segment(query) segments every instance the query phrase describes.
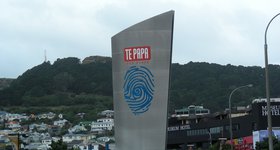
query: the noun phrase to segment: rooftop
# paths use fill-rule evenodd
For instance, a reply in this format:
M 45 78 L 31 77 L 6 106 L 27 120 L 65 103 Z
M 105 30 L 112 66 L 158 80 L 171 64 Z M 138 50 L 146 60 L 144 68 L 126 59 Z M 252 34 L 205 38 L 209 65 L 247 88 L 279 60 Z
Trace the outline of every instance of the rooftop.
M 259 99 L 255 99 L 251 102 L 254 103 L 258 103 L 267 102 L 267 99 L 265 98 L 257 98 Z M 280 98 L 270 98 L 270 101 L 273 102 L 280 102 Z

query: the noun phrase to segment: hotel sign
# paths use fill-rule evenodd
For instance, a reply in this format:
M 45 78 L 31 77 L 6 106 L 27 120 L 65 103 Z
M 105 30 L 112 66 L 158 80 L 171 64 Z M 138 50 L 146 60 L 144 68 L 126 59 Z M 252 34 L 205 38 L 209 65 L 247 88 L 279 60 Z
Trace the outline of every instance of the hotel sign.
M 271 115 L 274 116 L 280 116 L 280 105 L 271 105 L 270 110 L 271 108 Z M 262 110 L 262 116 L 267 116 L 268 112 L 267 110 L 267 106 L 261 106 Z

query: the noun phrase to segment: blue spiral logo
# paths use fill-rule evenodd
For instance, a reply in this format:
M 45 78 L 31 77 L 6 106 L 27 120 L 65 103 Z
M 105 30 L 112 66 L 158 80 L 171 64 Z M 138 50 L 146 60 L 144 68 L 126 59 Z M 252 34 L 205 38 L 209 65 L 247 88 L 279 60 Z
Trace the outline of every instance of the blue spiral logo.
M 149 107 L 150 106 L 153 99 L 154 91 L 154 77 L 150 70 L 147 68 L 143 66 L 138 67 L 134 66 L 131 66 L 127 71 L 124 78 L 125 82 L 123 87 L 124 91 L 124 96 L 125 100 L 128 104 L 129 107 L 135 115 L 138 115 L 148 111 Z

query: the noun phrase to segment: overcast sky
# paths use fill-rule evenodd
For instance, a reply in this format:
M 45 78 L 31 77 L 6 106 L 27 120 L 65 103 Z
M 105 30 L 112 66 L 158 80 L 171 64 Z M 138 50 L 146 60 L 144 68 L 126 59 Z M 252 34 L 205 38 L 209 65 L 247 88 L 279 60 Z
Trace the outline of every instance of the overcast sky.
M 280 1 L 276 0 L 136 0 L 22 0 L 0 0 L 0 77 L 12 78 L 16 78 L 28 69 L 40 64 L 44 61 L 44 51 L 47 50 L 47 59 L 53 63 L 57 58 L 76 57 L 83 59 L 88 56 L 96 55 L 107 56 L 111 56 L 111 37 L 122 30 L 141 21 L 170 10 L 175 10 L 175 15 L 173 53 L 172 63 L 186 64 L 191 61 L 196 62 L 204 62 L 215 63 L 223 65 L 227 64 L 249 66 L 264 66 L 264 54 L 263 50 L 264 40 L 264 31 L 270 19 L 278 13 L 280 13 Z M 268 40 L 269 64 L 280 64 L 280 16 L 274 20 L 269 28 L 267 36 Z

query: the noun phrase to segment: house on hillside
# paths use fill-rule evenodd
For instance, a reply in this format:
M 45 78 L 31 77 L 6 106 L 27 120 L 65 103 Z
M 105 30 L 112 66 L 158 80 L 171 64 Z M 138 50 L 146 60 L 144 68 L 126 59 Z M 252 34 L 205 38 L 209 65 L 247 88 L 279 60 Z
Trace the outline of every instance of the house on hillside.
M 57 136 L 61 134 L 61 127 L 56 125 L 50 125 L 52 126 L 48 126 L 48 133 L 49 133 L 53 136 Z
M 40 143 L 31 143 L 25 146 L 24 149 L 31 150 L 49 150 L 51 147 L 48 146 L 39 142 Z
M 67 149 L 71 149 L 86 150 L 99 150 L 100 146 L 99 144 L 90 142 L 88 143 L 84 143 L 84 141 L 80 140 L 73 140 L 72 142 L 68 143 L 67 144 Z
M 85 114 L 86 113 L 80 112 L 82 113 L 78 113 L 75 115 L 81 118 L 81 119 L 84 118 Z
M 62 139 L 60 138 L 62 137 L 52 137 L 52 141 L 57 142 Z
M 92 122 L 93 121 L 82 121 L 84 122 L 80 122 L 79 125 L 82 126 L 86 126 L 84 127 L 88 126 L 91 126 Z
M 41 141 L 41 143 L 48 146 L 49 148 L 51 146 L 52 142 L 52 138 L 50 137 L 43 137 Z
M 62 136 L 62 141 L 66 143 L 69 143 L 75 140 L 81 140 L 86 142 L 90 140 L 95 138 L 96 136 L 92 134 L 67 134 Z
M 76 125 L 73 127 L 68 129 L 68 132 L 71 133 L 78 133 L 85 132 L 88 130 L 82 125 Z
M 56 115 L 56 114 L 52 112 L 47 112 L 49 113 L 45 113 L 37 115 L 37 118 L 40 119 L 53 119 Z
M 83 143 L 83 141 L 81 140 L 73 140 L 69 142 L 66 142 L 67 146 L 67 149 L 79 149 L 79 145 Z
M 4 111 L 0 111 L 0 121 L 5 119 L 6 114 L 8 113 Z
M 7 113 L 6 112 L 5 117 L 4 119 L 8 121 L 12 121 L 16 120 L 20 121 L 24 120 L 28 120 L 29 118 L 29 117 L 25 115 L 27 114 L 17 114 Z
M 77 147 L 81 150 L 99 150 L 100 146 L 99 144 L 94 143 L 90 143 L 86 144 L 83 143 L 78 145 L 80 147 Z
M 12 130 L 19 130 L 21 127 L 20 123 L 16 121 L 8 121 L 10 122 L 6 123 L 6 127 Z
M 69 121 L 65 119 L 63 119 L 61 120 L 54 121 L 53 125 L 56 126 L 58 126 L 62 128 L 64 125 L 65 127 L 65 124 Z
M 49 125 L 44 123 L 38 124 L 32 123 L 34 124 L 30 124 L 28 127 L 30 132 L 31 131 L 35 130 L 40 132 L 48 130 L 49 126 Z
M 102 131 L 107 130 L 111 131 L 113 129 L 114 125 L 114 119 L 110 118 L 100 118 L 102 119 L 98 119 L 96 122 L 92 122 L 91 129 L 91 131 L 95 132 L 99 132 Z
M 42 123 L 36 126 L 37 131 L 46 131 L 48 129 L 48 125 L 44 123 Z
M 112 110 L 106 110 L 102 111 L 101 113 L 98 113 L 102 116 L 104 116 L 108 118 L 112 118 L 114 115 L 114 111 Z

